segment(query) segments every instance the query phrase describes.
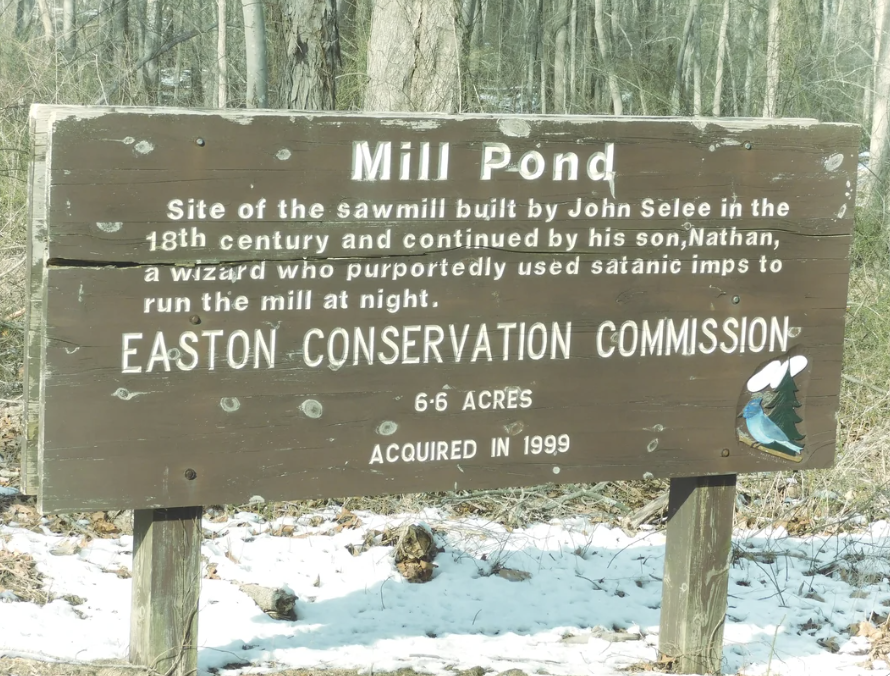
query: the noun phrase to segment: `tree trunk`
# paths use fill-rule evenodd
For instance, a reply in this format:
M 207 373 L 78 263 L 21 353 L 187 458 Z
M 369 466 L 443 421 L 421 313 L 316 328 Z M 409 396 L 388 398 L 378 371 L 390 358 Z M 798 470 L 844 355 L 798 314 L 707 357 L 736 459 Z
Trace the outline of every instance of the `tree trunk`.
M 461 8 L 462 46 L 462 58 L 468 60 L 469 56 L 469 52 L 472 45 L 472 38 L 476 22 L 478 0 L 461 0 Z
M 569 0 L 570 4 L 569 34 L 570 48 L 569 79 L 569 112 L 574 111 L 577 100 L 577 86 L 576 82 L 577 66 L 577 49 L 578 27 L 578 4 L 579 0 Z
M 623 115 L 623 107 L 617 78 L 612 58 L 612 47 L 611 32 L 606 31 L 604 25 L 604 0 L 594 0 L 594 22 L 596 37 L 601 59 L 607 80 L 612 106 L 612 112 L 616 115 Z
M 779 0 L 769 0 L 769 8 L 767 26 L 766 84 L 763 112 L 763 117 L 772 118 L 777 116 L 778 102 L 779 62 Z
M 227 38 L 227 21 L 226 0 L 217 0 L 217 14 L 218 18 L 217 37 L 217 108 L 226 108 L 228 104 L 228 78 L 226 36 Z
M 455 27 L 454 3 L 450 0 L 378 0 L 374 7 L 367 58 L 367 83 L 365 92 L 364 109 L 370 111 L 390 111 L 455 112 L 458 103 L 459 81 L 458 71 L 459 47 Z
M 886 12 L 887 0 L 874 0 L 870 25 L 873 27 L 872 36 L 872 66 L 866 78 L 866 84 L 864 88 L 862 122 L 863 126 L 868 126 L 872 123 L 873 107 L 872 96 L 874 96 L 877 78 L 878 65 L 880 61 L 882 39 L 884 29 L 880 18 Z
M 727 52 L 727 34 L 730 15 L 730 0 L 724 0 L 723 15 L 718 39 L 716 71 L 715 76 L 715 86 L 713 99 L 712 112 L 715 117 L 721 116 L 721 107 L 723 90 L 724 70 L 725 59 Z
M 152 57 L 157 51 L 161 43 L 161 18 L 162 0 L 146 0 L 145 7 L 146 12 L 145 17 L 142 58 L 147 60 L 142 70 L 143 88 L 150 103 L 157 103 L 158 99 L 159 75 L 159 68 L 157 59 Z
M 461 42 L 460 69 L 462 96 L 464 104 L 462 108 L 466 108 L 466 102 L 470 100 L 471 91 L 470 72 L 470 58 L 473 34 L 476 27 L 477 0 L 461 0 Z
M 336 101 L 336 74 L 340 64 L 340 44 L 338 26 L 337 4 L 332 0 L 285 0 L 283 15 L 288 63 L 283 70 L 280 84 L 281 100 L 289 108 L 303 110 L 334 110 Z
M 523 112 L 534 112 L 535 87 L 536 75 L 536 66 L 541 50 L 541 22 L 542 3 L 536 0 L 529 0 L 527 15 L 527 43 L 526 84 L 525 101 L 523 107 Z
M 746 65 L 744 87 L 744 101 L 742 113 L 746 117 L 750 115 L 753 108 L 753 78 L 755 55 L 756 33 L 756 19 L 758 8 L 756 3 L 752 3 L 750 9 L 748 28 L 748 32 L 746 42 Z
M 540 103 L 540 114 L 546 114 L 549 112 L 548 105 L 548 97 L 547 56 L 547 43 L 545 31 L 546 20 L 544 0 L 540 0 L 539 7 L 540 48 L 539 69 L 539 77 L 540 85 L 539 89 Z
M 693 116 L 701 116 L 703 112 L 701 58 L 701 13 L 697 7 L 694 22 L 694 35 L 690 42 L 692 49 L 693 92 Z
M 740 116 L 739 103 L 739 95 L 736 76 L 736 68 L 733 62 L 732 52 L 733 51 L 727 48 L 726 53 L 726 60 L 730 78 L 731 88 L 732 115 L 736 117 Z
M 62 50 L 61 50 L 66 60 L 73 61 L 76 55 L 77 44 L 76 35 L 76 4 L 75 0 L 63 0 Z
M 53 45 L 55 42 L 55 33 L 53 21 L 50 11 L 47 4 L 47 0 L 37 0 L 38 9 L 44 32 L 45 40 L 49 45 Z
M 132 37 L 132 52 L 136 61 L 140 61 L 144 54 L 144 48 L 146 28 L 146 4 L 147 0 L 131 0 L 133 12 Z M 139 86 L 142 87 L 144 84 L 143 72 L 140 68 L 138 75 Z
M 355 38 L 355 34 L 357 10 L 357 6 L 361 0 L 336 0 L 336 7 L 337 27 L 338 35 L 341 41 L 349 41 L 349 45 Z
M 262 0 L 242 0 L 243 19 L 244 23 L 246 74 L 246 87 L 245 100 L 247 108 L 268 108 L 267 65 L 265 23 Z
M 671 94 L 671 115 L 678 115 L 680 112 L 680 104 L 681 92 L 684 88 L 685 79 L 685 75 L 689 66 L 687 56 L 691 49 L 696 16 L 698 12 L 698 4 L 699 0 L 690 0 L 686 19 L 683 31 L 683 39 L 678 50 L 676 72 Z
M 175 51 L 175 61 L 173 71 L 173 91 L 170 105 L 177 106 L 183 105 L 181 98 L 183 74 L 183 68 L 184 48 L 180 48 Z M 177 32 L 179 28 L 185 25 L 184 7 L 182 3 L 177 3 L 171 6 L 170 11 L 172 15 L 171 22 Z
M 558 0 L 555 4 L 554 31 L 553 91 L 555 112 L 564 113 L 568 112 L 567 77 L 566 61 L 569 43 L 568 29 L 570 0 Z
M 125 61 L 126 47 L 128 37 L 127 32 L 127 0 L 101 0 L 100 7 L 101 31 L 100 29 L 101 43 L 100 48 L 106 60 L 119 71 L 126 69 Z M 48 0 L 37 0 L 41 7 L 45 5 Z
M 15 32 L 17 36 L 22 37 L 27 33 L 30 28 L 33 18 L 34 0 L 18 0 L 16 5 Z
M 114 9 L 114 0 L 99 0 L 99 12 L 100 28 L 99 32 L 100 40 L 98 47 L 106 61 L 113 61 L 114 37 L 113 29 Z M 42 4 L 46 0 L 38 0 L 38 5 Z
M 113 52 L 115 65 L 120 69 L 125 69 L 127 58 L 127 46 L 129 38 L 129 24 L 128 20 L 129 8 L 129 0 L 113 0 L 112 31 Z
M 476 16 L 474 22 L 474 27 L 473 34 L 476 48 L 481 49 L 484 45 L 484 37 L 486 33 L 486 23 L 488 12 L 488 8 L 490 4 L 490 0 L 479 0 L 476 4 Z
M 872 174 L 869 184 L 869 203 L 874 207 L 886 208 L 884 203 L 890 170 L 888 170 L 888 142 L 890 142 L 890 37 L 887 33 L 890 29 L 890 0 L 875 0 L 875 40 L 879 50 L 875 50 L 878 57 L 875 63 L 875 69 L 871 134 L 869 149 L 869 168 Z

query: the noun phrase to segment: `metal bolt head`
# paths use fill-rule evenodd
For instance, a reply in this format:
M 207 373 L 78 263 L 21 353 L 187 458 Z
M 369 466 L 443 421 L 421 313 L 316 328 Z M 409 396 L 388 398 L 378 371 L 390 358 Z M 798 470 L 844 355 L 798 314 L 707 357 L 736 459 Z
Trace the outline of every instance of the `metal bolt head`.
M 733 296 L 731 302 L 734 304 L 739 304 L 741 299 L 740 300 L 740 296 L 736 295 L 737 296 Z
M 185 470 L 184 475 L 186 479 L 190 481 L 196 479 L 197 475 L 197 473 L 194 469 L 190 468 L 189 468 Z
M 196 140 L 196 144 L 201 147 L 203 147 L 205 144 L 205 140 L 202 138 L 197 138 Z
M 197 315 L 192 315 L 189 319 L 190 323 L 194 325 L 197 325 L 201 323 L 201 318 Z
M 752 144 L 749 142 L 745 142 L 744 144 L 744 148 L 747 150 L 751 150 L 752 148 Z
M 721 456 L 725 458 L 725 457 L 729 457 L 730 453 L 730 451 L 728 448 L 724 448 L 721 453 Z

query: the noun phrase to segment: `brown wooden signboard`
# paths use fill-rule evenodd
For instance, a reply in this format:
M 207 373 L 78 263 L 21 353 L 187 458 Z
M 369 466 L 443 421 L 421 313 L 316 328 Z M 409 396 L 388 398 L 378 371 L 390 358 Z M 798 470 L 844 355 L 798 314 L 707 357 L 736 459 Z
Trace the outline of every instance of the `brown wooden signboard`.
M 29 436 L 24 473 L 44 512 L 88 509 L 173 507 L 268 500 L 827 467 L 833 462 L 859 131 L 855 126 L 799 121 L 461 116 L 390 116 L 38 107 L 34 110 L 32 269 L 27 373 Z

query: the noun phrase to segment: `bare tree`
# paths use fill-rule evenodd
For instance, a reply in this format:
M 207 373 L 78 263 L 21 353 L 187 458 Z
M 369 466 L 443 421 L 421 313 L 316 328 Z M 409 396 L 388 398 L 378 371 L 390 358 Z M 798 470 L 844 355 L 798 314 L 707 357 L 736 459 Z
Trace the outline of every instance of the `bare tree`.
M 872 97 L 874 88 L 875 76 L 875 70 L 880 58 L 880 50 L 881 28 L 878 21 L 874 19 L 881 4 L 880 0 L 875 0 L 874 3 L 869 3 L 867 7 L 867 19 L 866 23 L 872 27 L 871 35 L 872 41 L 872 67 L 865 77 L 865 83 L 863 88 L 862 107 L 862 112 L 861 117 L 863 126 L 868 126 L 872 118 Z M 824 4 L 828 0 L 823 0 Z
M 540 113 L 545 114 L 549 112 L 548 103 L 548 97 L 547 56 L 547 42 L 545 33 L 547 5 L 541 0 L 539 14 L 540 38 L 539 51 L 540 49 L 540 57 L 538 61 L 539 69 L 539 93 Z
M 62 28 L 62 53 L 68 61 L 73 61 L 76 55 L 77 47 L 76 20 L 76 0 L 63 0 L 62 7 L 63 11 L 62 16 L 63 23 Z
M 15 24 L 15 34 L 21 37 L 25 35 L 29 29 L 33 20 L 34 0 L 18 0 L 16 5 Z
M 280 99 L 289 108 L 304 110 L 334 110 L 336 101 L 336 76 L 341 60 L 337 7 L 335 0 L 284 0 L 283 16 L 286 45 L 287 62 L 281 70 L 280 89 Z
M 460 10 L 462 43 L 461 46 L 462 56 L 462 60 L 468 59 L 470 49 L 472 45 L 472 38 L 476 24 L 476 16 L 479 3 L 478 0 L 460 0 L 461 12 Z
M 244 20 L 246 88 L 245 99 L 247 108 L 268 108 L 268 75 L 266 49 L 266 41 L 265 20 L 262 0 L 242 0 L 243 22 Z
M 691 61 L 693 85 L 693 115 L 698 116 L 703 115 L 702 90 L 701 53 L 701 13 L 697 6 L 693 24 L 693 34 L 689 44 L 691 52 Z
M 594 16 L 595 30 L 600 56 L 606 76 L 612 104 L 612 112 L 616 115 L 623 115 L 623 105 L 619 85 L 612 58 L 613 47 L 611 31 L 607 32 L 604 26 L 604 0 L 594 0 Z
M 154 56 L 161 44 L 161 20 L 162 0 L 145 0 L 145 19 L 143 27 L 142 56 L 145 61 L 142 71 L 143 88 L 150 102 L 157 102 L 159 82 L 159 69 L 157 60 Z
M 123 68 L 126 62 L 127 54 L 127 46 L 129 38 L 129 0 L 112 0 L 112 33 L 113 51 L 115 63 L 118 68 Z
M 553 20 L 554 32 L 553 83 L 554 105 L 556 112 L 566 113 L 568 109 L 568 94 L 567 59 L 569 47 L 569 12 L 571 0 L 557 0 L 554 4 L 554 15 Z
M 525 0 L 526 18 L 525 25 L 527 33 L 525 56 L 525 104 L 523 108 L 523 112 L 531 112 L 534 108 L 534 103 L 536 96 L 536 84 L 539 72 L 537 68 L 538 62 L 542 59 L 543 43 L 542 27 L 543 23 L 543 0 Z
M 364 104 L 365 110 L 402 110 L 454 112 L 458 106 L 459 80 L 459 51 L 454 2 L 450 0 L 379 0 L 374 4 L 367 58 L 367 81 Z
M 756 21 L 759 10 L 756 0 L 750 4 L 746 45 L 746 61 L 745 78 L 743 87 L 744 99 L 742 111 L 743 116 L 748 116 L 752 114 L 753 106 L 753 80 L 755 64 L 755 53 L 757 21 Z
M 680 113 L 681 91 L 686 90 L 698 39 L 697 34 L 699 6 L 699 0 L 690 0 L 686 19 L 683 30 L 683 35 L 680 48 L 678 50 L 675 78 L 671 92 L 671 114 L 676 115 Z
M 870 185 L 870 201 L 875 206 L 884 207 L 883 202 L 885 198 L 888 173 L 888 143 L 890 143 L 890 0 L 875 0 L 875 52 L 873 105 L 870 142 L 869 147 L 869 167 L 873 175 Z
M 55 42 L 55 33 L 53 21 L 49 8 L 47 4 L 47 0 L 37 0 L 38 9 L 44 32 L 45 39 L 49 45 L 53 45 Z
M 712 112 L 714 116 L 720 116 L 723 90 L 724 70 L 725 59 L 727 54 L 727 34 L 730 16 L 730 0 L 724 0 L 723 13 L 718 40 L 716 72 L 715 73 L 715 86 L 713 99 Z
M 476 18 L 479 0 L 460 0 L 461 4 L 460 17 L 461 21 L 460 30 L 461 35 L 460 58 L 459 68 L 461 77 L 462 89 L 462 97 L 465 101 L 471 99 L 470 55 L 473 42 L 472 40 L 476 27 Z
M 227 52 L 227 7 L 226 0 L 217 0 L 217 49 L 216 53 L 217 65 L 217 107 L 222 108 L 226 108 L 228 104 L 228 75 Z
M 777 116 L 778 100 L 779 70 L 779 0 L 769 0 L 769 6 L 767 24 L 766 85 L 763 112 L 763 117 L 771 118 Z
M 577 50 L 578 26 L 578 4 L 579 0 L 569 0 L 570 4 L 569 32 L 570 48 L 569 81 L 569 102 L 571 107 L 574 108 L 577 93 L 576 76 L 578 68 Z
M 98 47 L 102 52 L 106 59 L 111 60 L 116 68 L 121 70 L 125 65 L 125 58 L 128 35 L 128 0 L 100 0 L 100 27 L 101 43 Z M 48 0 L 37 0 L 42 9 L 46 4 Z

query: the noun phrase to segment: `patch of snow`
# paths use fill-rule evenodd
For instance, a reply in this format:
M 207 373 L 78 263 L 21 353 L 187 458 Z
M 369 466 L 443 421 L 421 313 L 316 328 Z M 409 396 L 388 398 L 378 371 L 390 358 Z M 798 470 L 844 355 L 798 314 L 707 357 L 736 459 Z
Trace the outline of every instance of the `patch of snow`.
M 205 518 L 203 552 L 216 574 L 202 583 L 199 628 L 199 673 L 203 676 L 230 663 L 233 652 L 256 668 L 356 668 L 380 672 L 406 667 L 441 675 L 476 666 L 497 672 L 513 669 L 559 675 L 615 676 L 632 664 L 657 660 L 665 534 L 648 528 L 635 535 L 579 517 L 534 524 L 512 530 L 479 518 L 455 518 L 432 509 L 394 517 L 360 512 L 361 526 L 337 530 L 336 511 L 271 520 L 243 511 L 220 523 Z M 890 601 L 890 523 L 877 521 L 857 534 L 795 538 L 780 529 L 735 532 L 725 633 L 724 673 L 798 675 L 818 673 L 872 674 L 862 663 L 864 641 L 849 637 L 847 627 L 868 619 Z M 32 555 L 54 600 L 44 606 L 24 602 L 0 603 L 1 648 L 77 661 L 127 657 L 131 582 L 114 573 L 132 565 L 132 536 L 93 540 L 65 555 L 53 555 L 67 539 L 52 533 L 0 526 L 4 548 Z M 428 524 L 441 547 L 432 581 L 425 584 L 409 584 L 395 570 L 391 547 L 361 548 L 369 532 L 408 522 Z M 239 587 L 244 582 L 288 589 L 298 596 L 296 623 L 268 618 Z M 71 595 L 85 599 L 76 609 L 62 597 Z M 523 573 L 507 579 L 495 573 L 505 568 Z M 294 530 L 291 537 L 273 536 L 286 527 Z

